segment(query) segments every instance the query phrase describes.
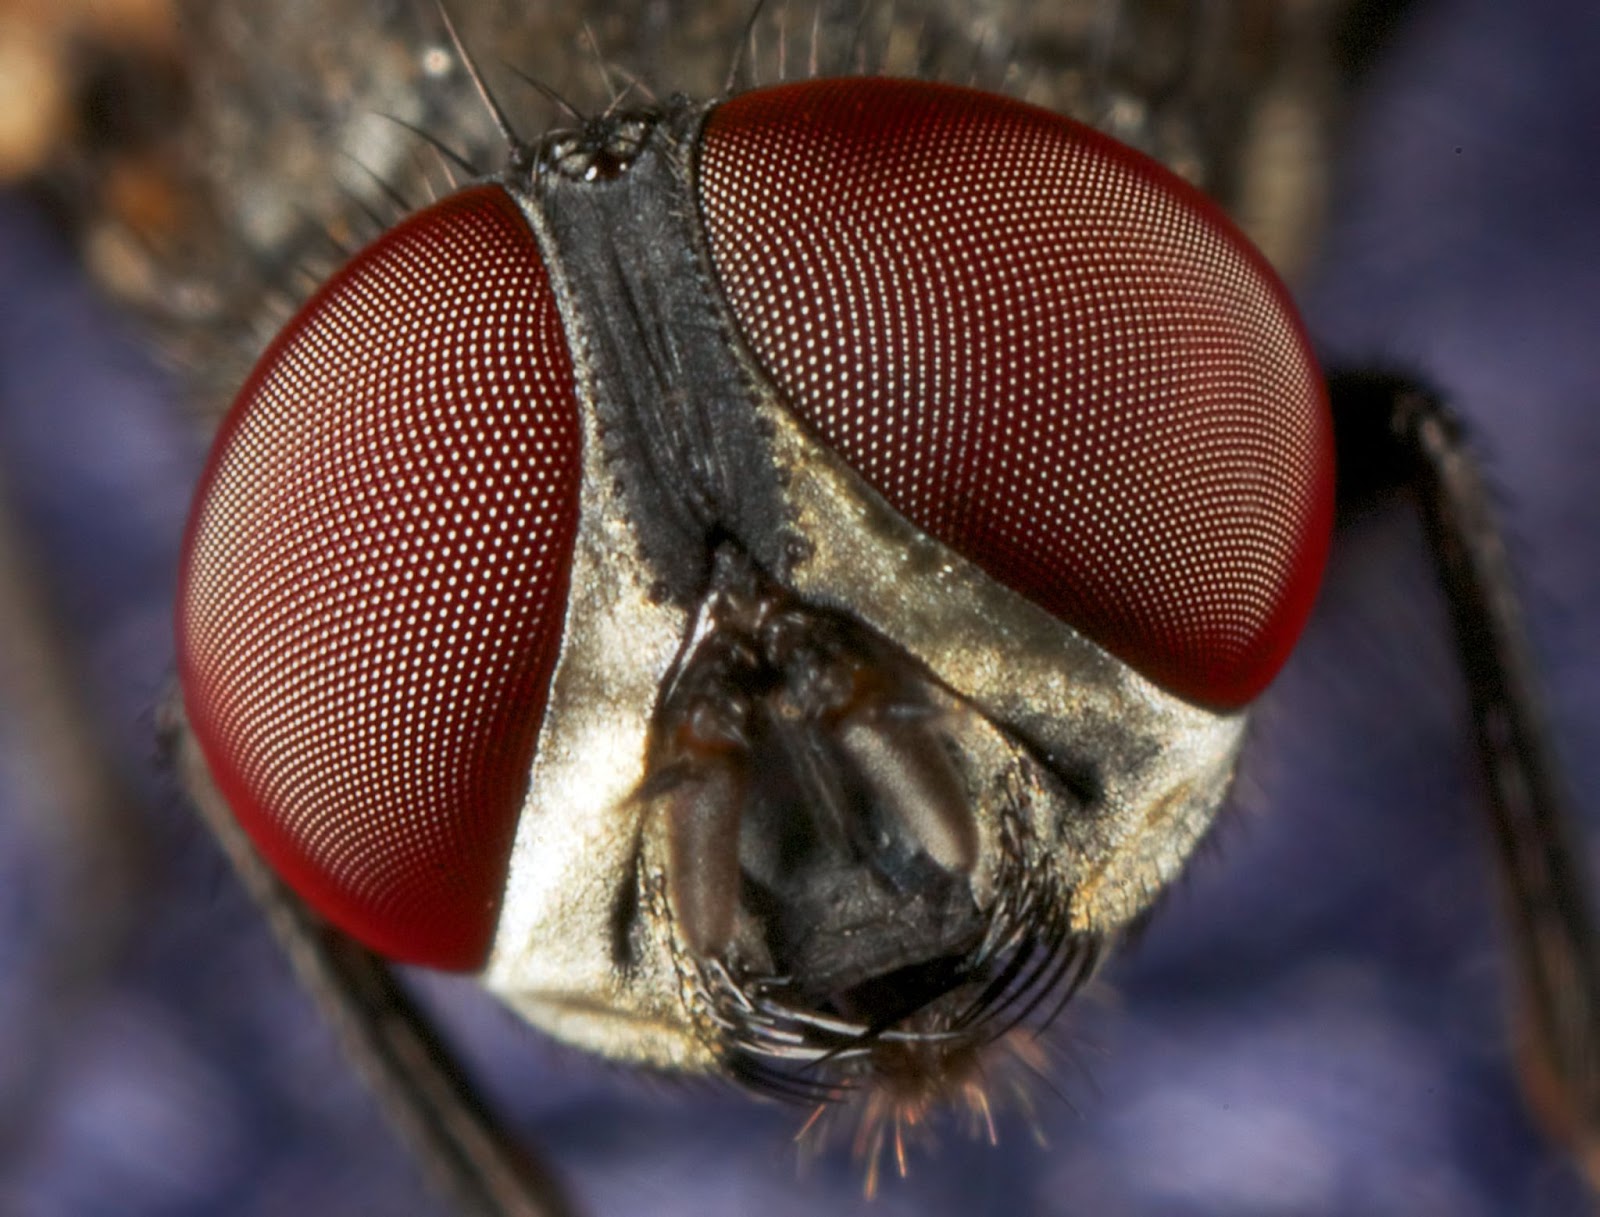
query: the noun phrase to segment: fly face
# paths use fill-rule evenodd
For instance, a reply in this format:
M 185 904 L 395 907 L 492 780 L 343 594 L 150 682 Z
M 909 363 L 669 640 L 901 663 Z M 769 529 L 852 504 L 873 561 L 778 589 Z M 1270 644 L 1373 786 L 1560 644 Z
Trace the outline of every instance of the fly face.
M 308 304 L 256 368 L 219 439 L 191 524 L 179 613 L 185 706 L 213 780 L 272 862 L 332 921 L 392 957 L 477 970 L 539 1026 L 611 1057 L 822 1093 L 893 1070 L 916 1044 L 937 1093 L 945 1066 L 1042 1002 L 1059 1002 L 1182 866 L 1227 788 L 1248 702 L 1280 665 L 1310 608 L 1332 525 L 1332 437 L 1320 380 L 1282 287 L 1221 214 L 1156 164 L 1064 119 L 986 94 L 917 82 L 826 80 L 616 117 L 515 153 L 506 176 L 436 203 L 360 255 Z
M 906 1077 L 947 1094 L 983 1044 L 1035 998 L 1064 994 L 1179 868 L 1214 813 L 1256 678 L 1236 668 L 1219 685 L 1154 640 L 1149 617 L 1127 638 L 1050 590 L 1080 584 L 1095 570 L 1050 548 L 1058 539 L 1098 536 L 1019 506 L 1038 505 L 1049 462 L 991 417 L 953 422 L 933 409 L 915 425 L 876 412 L 874 393 L 927 367 L 927 352 L 1017 351 L 981 326 L 953 337 L 938 327 L 951 288 L 886 290 L 893 278 L 867 257 L 884 234 L 848 247 L 843 271 L 869 278 L 875 293 L 810 293 L 845 300 L 850 324 L 802 314 L 784 277 L 826 238 L 777 237 L 771 266 L 730 271 L 766 234 L 739 234 L 719 252 L 695 114 L 668 105 L 619 120 L 613 136 L 554 143 L 489 186 L 515 273 L 547 278 L 536 319 L 454 327 L 434 304 L 404 296 L 394 343 L 443 334 L 468 406 L 505 333 L 535 354 L 539 385 L 514 399 L 542 404 L 487 423 L 453 424 L 461 401 L 449 397 L 434 442 L 464 446 L 473 475 L 495 469 L 507 428 L 530 427 L 519 441 L 541 452 L 538 503 L 521 502 L 521 523 L 471 523 L 452 557 L 470 568 L 485 543 L 499 564 L 543 571 L 519 586 L 538 594 L 505 600 L 499 581 L 452 594 L 468 636 L 502 608 L 500 642 L 464 658 L 424 637 L 394 658 L 382 711 L 328 670 L 297 685 L 330 649 L 380 656 L 394 634 L 361 633 L 364 545 L 341 552 L 354 584 L 326 596 L 356 609 L 331 638 L 273 624 L 277 608 L 212 609 L 223 634 L 262 625 L 263 647 L 297 659 L 267 702 L 292 707 L 313 687 L 319 706 L 347 709 L 313 740 L 277 735 L 263 753 L 306 756 L 361 787 L 370 748 L 340 751 L 340 739 L 489 740 L 485 753 L 449 772 L 481 792 L 483 820 L 431 818 L 438 768 L 410 769 L 422 797 L 287 832 L 271 798 L 250 786 L 295 786 L 268 762 L 211 761 L 232 774 L 234 811 L 274 831 L 290 872 L 333 893 L 321 908 L 400 957 L 434 952 L 391 921 L 394 870 L 344 874 L 315 851 L 416 821 L 467 841 L 387 856 L 446 891 L 459 912 L 435 961 L 476 968 L 534 1020 L 558 1035 L 623 1059 L 715 1072 L 809 1094 L 860 1083 L 883 1093 Z M 410 674 L 462 670 L 516 652 L 501 671 L 520 715 L 456 718 L 472 682 L 407 685 Z M 273 568 L 314 616 L 324 587 L 307 550 L 278 550 Z M 368 338 L 319 356 L 347 381 L 390 372 Z M 229 550 L 260 556 L 264 546 L 220 545 L 219 586 L 256 584 Z M 1005 453 L 962 482 L 941 465 L 949 452 Z M 348 451 L 406 460 L 408 437 L 375 427 L 379 440 Z M 270 547 L 297 500 L 246 519 Z M 485 266 L 467 253 L 423 263 L 466 280 Z M 842 366 L 827 340 L 845 333 L 851 384 L 812 371 Z M 622 191 L 614 224 L 598 194 L 567 193 L 568 182 Z M 419 241 L 461 235 L 437 216 L 406 230 Z M 406 719 L 419 700 L 444 729 L 434 737 Z M 784 354 L 820 326 L 822 339 L 786 371 Z M 1265 653 L 1288 647 L 1295 630 L 1264 629 Z M 766 197 L 813 203 L 809 180 Z M 382 571 L 408 595 L 411 558 Z M 214 712 L 209 691 L 190 697 L 197 721 Z M 894 345 L 909 315 L 912 355 Z M 262 683 L 236 679 L 243 706 Z M 961 503 L 960 520 L 923 498 Z M 1138 446 L 1129 432 L 1107 436 L 1109 446 Z M 892 340 L 858 348 L 859 330 Z

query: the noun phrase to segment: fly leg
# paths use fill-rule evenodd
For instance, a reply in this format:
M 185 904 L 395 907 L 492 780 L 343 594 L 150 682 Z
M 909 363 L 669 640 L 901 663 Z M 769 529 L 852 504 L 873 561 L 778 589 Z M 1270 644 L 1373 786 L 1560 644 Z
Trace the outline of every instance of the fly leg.
M 1597 943 L 1593 888 L 1585 861 L 1582 826 L 1569 800 L 1544 713 L 1541 693 L 1503 542 L 1482 477 L 1457 420 L 1430 389 L 1402 375 L 1381 372 L 1337 374 L 1330 381 L 1337 437 L 1342 510 L 1395 490 L 1409 490 L 1422 517 L 1438 576 L 1449 604 L 1460 665 L 1467 681 L 1477 747 L 1488 789 L 1488 808 L 1508 932 L 1515 957 L 1520 1066 L 1529 1103 L 1553 1134 L 1570 1147 L 1593 1186 L 1600 1191 L 1600 947 Z
M 440 1194 L 464 1217 L 572 1217 L 576 1212 L 553 1169 L 527 1147 L 514 1143 L 479 1097 L 461 1067 L 384 961 L 321 920 L 272 870 L 257 853 L 215 787 L 187 724 L 169 721 L 165 729 L 182 781 L 309 991 L 401 1135 L 405 1137 Z

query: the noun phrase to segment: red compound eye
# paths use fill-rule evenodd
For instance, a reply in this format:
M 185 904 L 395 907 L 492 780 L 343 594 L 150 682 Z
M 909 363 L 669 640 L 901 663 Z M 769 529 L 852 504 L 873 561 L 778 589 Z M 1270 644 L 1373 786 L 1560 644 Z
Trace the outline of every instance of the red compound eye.
M 515 203 L 497 186 L 468 190 L 412 217 L 356 258 L 305 307 L 256 367 L 219 436 L 190 522 L 180 594 L 179 651 L 185 702 L 197 737 L 222 793 L 268 859 L 310 904 L 369 945 L 396 958 L 457 969 L 478 965 L 487 949 L 557 648 L 576 528 L 580 438 L 570 358 L 538 247 Z
M 1286 294 L 1263 260 L 1208 201 L 1153 162 L 1065 119 L 1022 104 L 958 88 L 885 79 L 808 82 L 743 95 L 719 107 L 706 122 L 698 186 L 717 271 L 747 340 L 803 421 L 908 519 L 1174 692 L 1200 703 L 1233 708 L 1255 697 L 1284 661 L 1308 614 L 1325 561 L 1332 516 L 1332 438 L 1323 385 Z

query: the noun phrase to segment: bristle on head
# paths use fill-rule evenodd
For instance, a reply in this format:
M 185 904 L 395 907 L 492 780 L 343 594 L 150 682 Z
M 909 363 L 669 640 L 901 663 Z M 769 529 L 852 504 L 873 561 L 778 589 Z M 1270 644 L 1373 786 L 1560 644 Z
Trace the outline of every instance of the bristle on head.
M 950 1131 L 998 1145 L 1001 1126 L 1008 1114 L 1017 1115 L 1037 1143 L 1046 1141 L 1035 1095 L 1040 1084 L 1059 1094 L 1049 1082 L 1050 1052 L 1040 1030 L 1018 1027 L 997 1039 L 972 1041 L 955 1048 L 934 1041 L 889 1045 L 875 1054 L 871 1078 L 833 1101 L 819 1102 L 794 1138 L 806 1160 L 822 1155 L 840 1133 L 849 1135 L 852 1156 L 863 1171 L 863 1192 L 870 1200 L 878 1192 L 886 1160 L 901 1179 L 909 1175 L 914 1154 L 935 1151 L 943 1133 Z

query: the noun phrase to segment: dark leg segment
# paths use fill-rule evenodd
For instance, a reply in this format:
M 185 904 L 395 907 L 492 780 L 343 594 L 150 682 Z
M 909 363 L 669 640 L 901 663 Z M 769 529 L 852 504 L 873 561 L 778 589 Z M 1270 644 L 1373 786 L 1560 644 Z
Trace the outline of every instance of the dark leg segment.
M 1410 489 L 1423 518 L 1439 577 L 1450 606 L 1459 657 L 1469 688 L 1475 732 L 1489 792 L 1489 810 L 1521 994 L 1524 1086 L 1536 1111 L 1574 1150 L 1594 1186 L 1600 1189 L 1600 951 L 1580 823 L 1570 807 L 1543 712 L 1540 692 L 1504 548 L 1483 482 L 1457 422 L 1432 391 L 1401 374 L 1365 373 L 1331 377 L 1343 510 L 1392 491 Z
M 181 778 L 306 986 L 398 1129 L 443 1197 L 462 1217 L 572 1217 L 576 1212 L 552 1169 L 530 1149 L 511 1143 L 477 1097 L 463 1071 L 384 961 L 320 920 L 263 862 L 215 789 L 190 734 L 180 723 L 170 728 Z

